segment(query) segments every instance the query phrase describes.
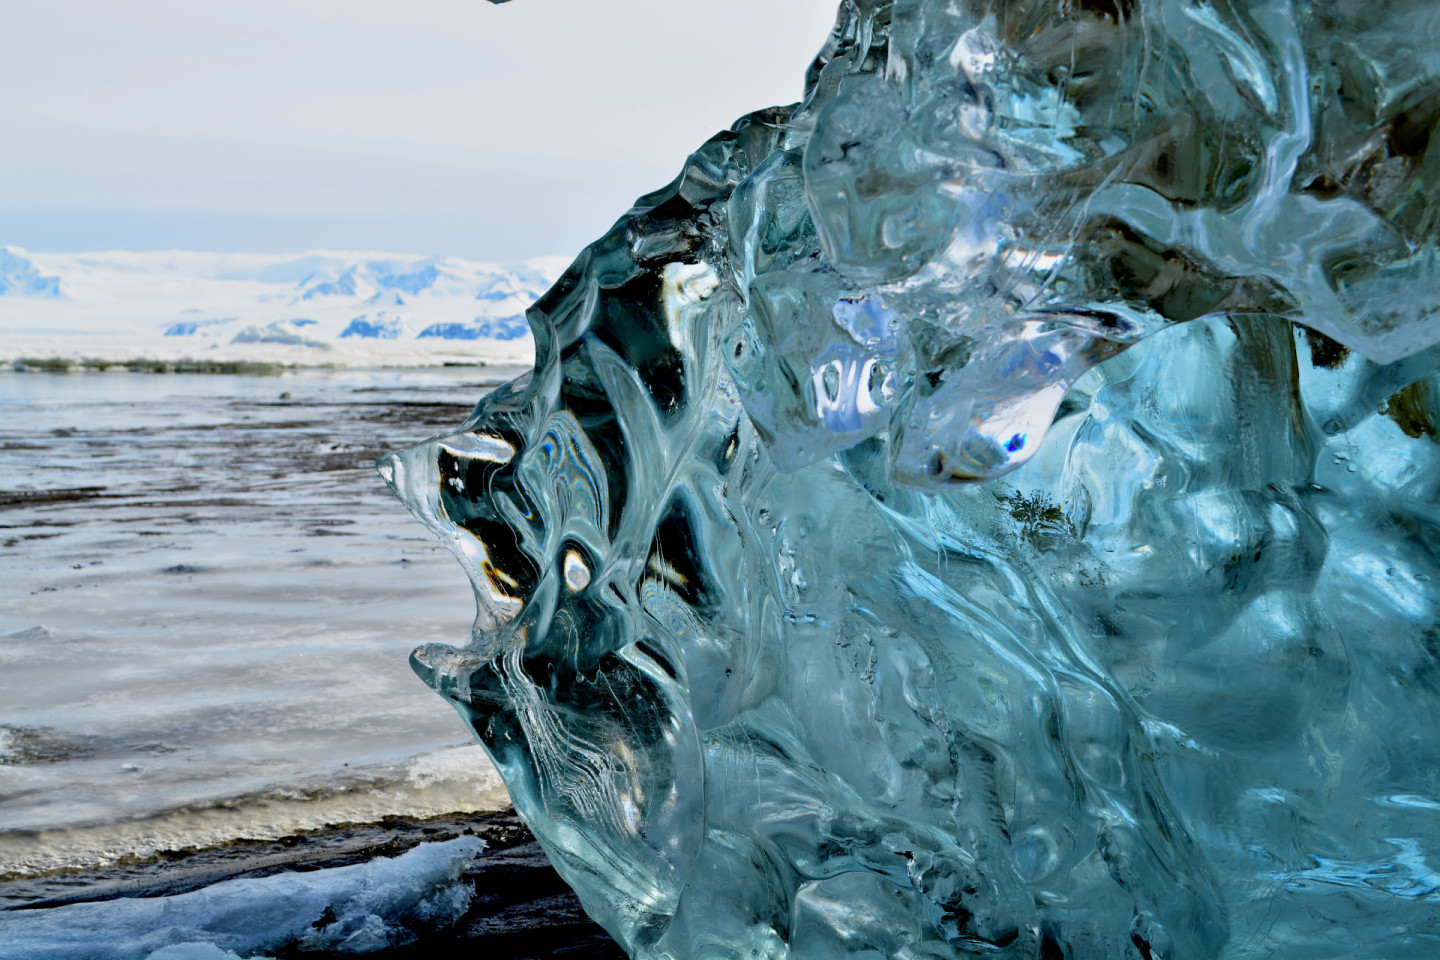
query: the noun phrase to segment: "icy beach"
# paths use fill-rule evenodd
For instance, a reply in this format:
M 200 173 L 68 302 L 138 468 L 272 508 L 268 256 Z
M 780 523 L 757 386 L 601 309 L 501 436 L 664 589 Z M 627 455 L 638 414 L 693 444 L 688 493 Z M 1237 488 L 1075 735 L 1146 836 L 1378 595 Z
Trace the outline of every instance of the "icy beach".
M 509 804 L 499 778 L 460 720 L 411 673 L 405 657 L 416 644 L 466 635 L 474 607 L 464 575 L 391 496 L 372 469 L 377 454 L 464 418 L 476 398 L 514 368 L 449 368 L 405 371 L 306 371 L 267 376 L 0 371 L 0 819 L 0 944 L 0 957 L 145 956 L 181 941 L 153 932 L 158 910 L 187 938 L 254 955 L 287 939 L 279 925 L 248 941 L 207 926 L 235 912 L 294 919 L 319 947 L 382 947 L 425 913 L 430 930 L 468 913 L 461 880 L 479 845 L 469 840 L 382 861 L 441 831 L 424 825 L 440 814 L 461 814 L 457 824 Z M 267 841 L 301 865 L 334 861 L 338 824 L 377 823 L 363 857 L 347 849 L 346 873 L 309 872 L 307 881 L 270 879 L 277 866 L 243 845 Z M 241 884 L 155 899 L 189 875 Z M 352 920 L 323 937 L 309 927 L 330 905 Z M 28 904 L 98 895 L 125 899 L 16 911 Z M 223 869 L 187 870 L 185 864 L 225 853 Z M 100 954 L 94 932 L 102 928 L 117 933 Z M 534 876 L 552 876 L 535 848 Z M 275 905 L 288 901 L 316 908 L 288 913 Z
M 1 373 L 0 570 L 0 875 L 92 866 L 123 857 L 394 815 L 419 816 L 504 806 L 505 791 L 458 719 L 411 675 L 405 656 L 419 641 L 465 635 L 474 608 L 462 574 L 406 515 L 373 473 L 373 458 L 404 440 L 461 418 L 490 381 L 479 371 L 312 373 L 267 377 L 81 373 Z

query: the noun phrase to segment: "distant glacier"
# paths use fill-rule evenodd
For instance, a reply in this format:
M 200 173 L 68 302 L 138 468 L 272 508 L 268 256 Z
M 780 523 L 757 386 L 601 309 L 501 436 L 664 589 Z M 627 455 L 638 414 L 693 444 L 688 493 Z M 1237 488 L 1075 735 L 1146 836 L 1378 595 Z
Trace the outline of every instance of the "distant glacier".
M 354 318 L 339 335 L 342 338 L 359 338 L 393 340 L 400 339 L 406 335 L 407 331 L 403 318 L 382 312 L 374 317 L 364 315 Z
M 485 339 L 507 341 L 520 339 L 530 335 L 529 327 L 524 315 L 484 319 L 478 318 L 470 323 L 440 323 L 429 326 L 420 332 L 419 338 L 438 338 L 454 340 L 468 340 Z
M 0 247 L 0 296 L 12 296 L 16 295 L 55 298 L 60 296 L 60 280 L 58 276 L 43 275 L 33 262 L 20 250 L 10 247 Z
M 8 245 L 0 248 L 0 362 L 15 362 L 29 357 L 174 356 L 260 355 L 279 362 L 336 364 L 451 361 L 454 354 L 523 361 L 532 345 L 525 311 L 556 279 L 567 261 L 555 256 L 504 264 L 402 254 L 324 251 L 289 254 L 226 254 L 184 251 L 40 254 Z

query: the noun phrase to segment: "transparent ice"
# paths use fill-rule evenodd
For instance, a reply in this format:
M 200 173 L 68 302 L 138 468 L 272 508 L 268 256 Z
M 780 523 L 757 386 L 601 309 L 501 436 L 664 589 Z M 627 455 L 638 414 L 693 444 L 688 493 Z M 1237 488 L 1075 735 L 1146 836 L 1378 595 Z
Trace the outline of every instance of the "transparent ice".
M 456 707 L 497 762 L 516 805 L 588 908 L 635 958 L 1285 958 L 1440 957 L 1440 378 L 1440 139 L 1440 5 L 1430 0 L 894 0 L 846 0 L 798 105 L 753 113 L 699 148 L 673 184 L 640 200 L 528 314 L 538 350 L 534 372 L 486 397 L 459 430 L 381 461 L 382 475 L 463 562 L 480 602 L 469 644 L 416 650 L 415 669 Z

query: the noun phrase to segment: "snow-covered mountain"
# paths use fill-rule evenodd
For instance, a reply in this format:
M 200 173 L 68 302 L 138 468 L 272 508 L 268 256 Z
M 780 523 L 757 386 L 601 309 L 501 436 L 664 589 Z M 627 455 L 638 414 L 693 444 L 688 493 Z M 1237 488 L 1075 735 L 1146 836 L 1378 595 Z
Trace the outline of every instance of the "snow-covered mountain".
M 0 296 L 19 296 L 56 298 L 60 296 L 60 277 L 42 275 L 40 271 L 24 252 L 18 248 L 3 246 L 0 250 Z
M 428 356 L 448 352 L 516 357 L 531 348 L 524 310 L 552 284 L 568 260 L 550 256 L 507 265 L 440 257 L 323 251 L 286 255 L 179 252 L 32 253 L 13 247 L 0 247 L 0 361 L 58 350 L 77 356 L 107 340 L 109 350 L 170 354 L 225 347 L 227 353 L 283 348 L 302 362 L 345 363 L 351 355 Z

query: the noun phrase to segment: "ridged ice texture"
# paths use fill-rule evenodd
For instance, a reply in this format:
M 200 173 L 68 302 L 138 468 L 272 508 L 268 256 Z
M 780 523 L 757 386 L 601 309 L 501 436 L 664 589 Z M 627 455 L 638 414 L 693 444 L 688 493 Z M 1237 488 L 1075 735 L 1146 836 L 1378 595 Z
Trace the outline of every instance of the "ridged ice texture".
M 463 561 L 480 601 L 470 644 L 416 650 L 416 670 L 458 708 L 496 760 L 517 806 L 589 909 L 636 958 L 1237 958 L 1440 957 L 1440 455 L 1440 329 L 1436 203 L 1440 201 L 1440 4 L 1421 2 L 855 0 L 810 71 L 803 103 L 750 115 L 697 150 L 673 185 L 640 200 L 529 313 L 538 351 L 534 373 L 486 397 L 460 430 L 382 461 L 385 477 Z

